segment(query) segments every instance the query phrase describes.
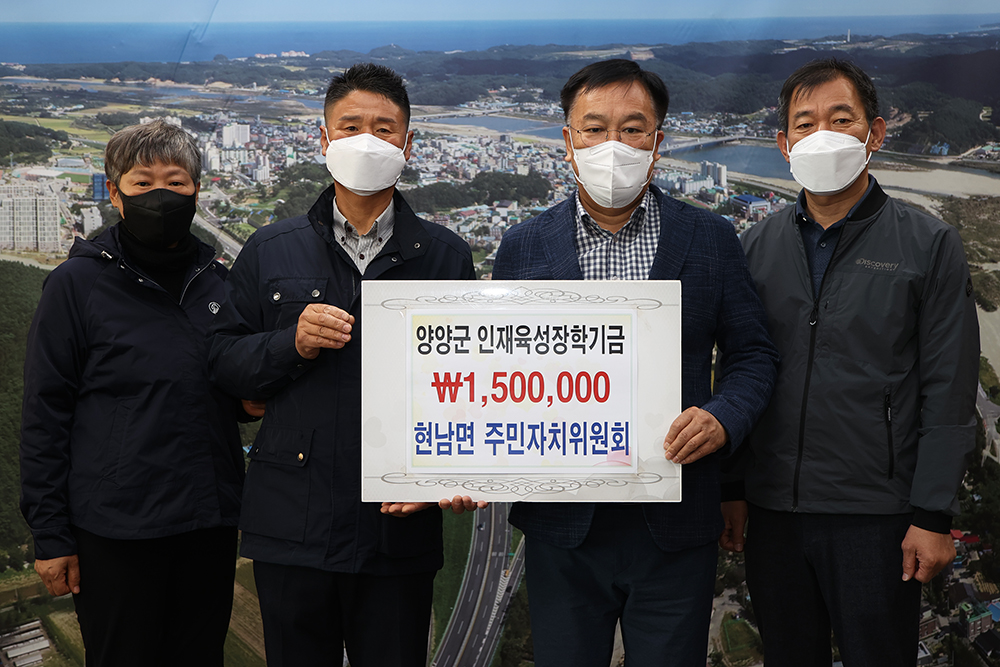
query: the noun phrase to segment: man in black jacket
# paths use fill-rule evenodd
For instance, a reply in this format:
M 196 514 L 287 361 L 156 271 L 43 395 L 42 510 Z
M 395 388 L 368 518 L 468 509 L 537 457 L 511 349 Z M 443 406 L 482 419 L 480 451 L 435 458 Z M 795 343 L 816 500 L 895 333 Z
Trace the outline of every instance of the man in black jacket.
M 239 504 L 244 465 L 236 421 L 240 402 L 215 389 L 208 381 L 206 331 L 222 297 L 226 269 L 214 261 L 214 249 L 196 240 L 189 230 L 195 212 L 202 160 L 193 139 L 179 128 L 159 121 L 120 130 L 108 143 L 104 158 L 111 200 L 124 219 L 92 241 L 76 240 L 68 260 L 48 276 L 30 332 L 26 357 L 21 447 L 21 508 L 35 539 L 36 570 L 53 596 L 73 592 L 89 665 L 116 666 L 188 664 L 221 667 L 232 603 Z
M 868 159 L 881 146 L 886 131 L 871 78 L 850 62 L 823 59 L 803 66 L 786 80 L 780 96 L 778 145 L 803 189 L 795 205 L 755 226 L 742 238 L 750 269 L 766 309 L 770 330 L 782 359 L 772 401 L 750 436 L 743 479 L 724 486 L 726 529 L 719 544 L 741 552 L 744 526 L 749 502 L 749 531 L 746 538 L 747 579 L 769 667 L 829 665 L 831 625 L 845 665 L 913 666 L 916 654 L 920 587 L 955 558 L 949 531 L 967 459 L 973 449 L 979 348 L 978 325 L 969 272 L 957 229 L 889 198 L 868 173 Z
M 251 451 L 241 521 L 243 555 L 253 559 L 269 667 L 334 664 L 345 644 L 352 666 L 423 667 L 426 657 L 433 579 L 443 560 L 440 509 L 421 503 L 361 503 L 361 283 L 366 280 L 476 279 L 469 245 L 447 229 L 417 218 L 394 187 L 411 149 L 408 99 L 400 77 L 384 66 L 362 63 L 333 78 L 327 93 L 321 143 L 334 182 L 306 215 L 271 224 L 252 235 L 235 263 L 227 285 L 227 297 L 215 321 L 211 353 L 213 375 L 223 386 L 264 403 L 263 424 Z M 468 496 L 440 503 L 458 513 L 477 507 Z

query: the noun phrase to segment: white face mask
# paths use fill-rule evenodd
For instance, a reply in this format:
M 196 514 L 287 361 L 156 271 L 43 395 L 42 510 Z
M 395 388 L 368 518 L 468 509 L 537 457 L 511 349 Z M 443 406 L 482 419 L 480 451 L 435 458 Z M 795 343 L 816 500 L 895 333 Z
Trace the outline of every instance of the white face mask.
M 818 130 L 799 141 L 789 149 L 786 138 L 786 148 L 789 154 L 791 173 L 796 181 L 809 192 L 816 195 L 829 195 L 841 192 L 853 184 L 870 160 L 870 156 L 866 150 L 868 138 L 863 143 L 851 134 L 826 130 Z
M 338 183 L 359 196 L 371 196 L 396 184 L 406 162 L 403 150 L 394 145 L 367 133 L 358 134 L 329 142 L 326 152 L 326 162 L 328 170 Z
M 611 209 L 622 208 L 635 200 L 651 178 L 649 168 L 653 161 L 654 151 L 634 148 L 618 141 L 609 140 L 592 147 L 570 148 L 577 168 L 576 178 L 578 182 L 598 206 Z

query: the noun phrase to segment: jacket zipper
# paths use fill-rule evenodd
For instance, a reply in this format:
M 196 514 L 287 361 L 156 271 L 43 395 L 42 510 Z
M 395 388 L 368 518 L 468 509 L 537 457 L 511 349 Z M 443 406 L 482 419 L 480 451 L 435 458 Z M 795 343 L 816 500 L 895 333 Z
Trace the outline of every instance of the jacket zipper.
M 214 260 L 214 258 L 204 265 L 196 268 L 193 275 L 185 284 L 177 304 L 181 305 L 188 289 L 190 285 L 200 274 L 203 271 L 211 265 Z M 147 281 L 151 284 L 164 291 L 167 291 L 154 280 L 130 265 L 122 257 L 121 264 L 140 277 L 140 281 Z
M 799 481 L 804 449 L 804 442 L 807 407 L 807 399 L 810 385 L 816 339 L 818 317 L 820 301 L 817 296 L 814 301 L 809 321 L 810 331 L 810 339 L 800 416 L 800 423 L 797 456 L 793 481 L 793 503 L 792 510 L 797 512 L 799 495 Z
M 886 427 L 888 452 L 888 466 L 887 479 L 892 480 L 894 476 L 894 451 L 892 429 L 892 415 L 891 392 L 890 387 L 886 387 L 884 391 L 884 415 Z
M 833 253 L 821 280 L 820 287 L 815 297 L 809 319 L 810 333 L 810 339 L 800 415 L 800 423 L 797 454 L 793 480 L 793 495 L 792 512 L 798 511 L 799 497 L 799 483 L 803 457 L 808 398 L 816 344 L 817 330 L 821 299 L 826 280 L 831 270 L 839 258 L 838 253 L 842 239 L 846 230 L 842 229 L 838 237 Z M 811 270 L 807 263 L 810 273 L 809 287 L 812 287 Z M 803 256 L 805 251 L 803 246 Z
M 214 260 L 214 258 L 204 265 L 195 269 L 194 273 L 185 285 L 179 298 L 178 305 L 181 305 L 188 289 L 192 282 L 199 276 L 201 272 L 208 268 Z

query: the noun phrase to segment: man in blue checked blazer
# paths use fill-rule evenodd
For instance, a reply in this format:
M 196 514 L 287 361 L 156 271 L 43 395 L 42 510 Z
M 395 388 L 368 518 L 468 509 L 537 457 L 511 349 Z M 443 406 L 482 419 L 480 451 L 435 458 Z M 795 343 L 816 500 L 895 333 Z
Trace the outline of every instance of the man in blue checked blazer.
M 667 112 L 668 93 L 660 77 L 627 60 L 609 60 L 591 64 L 572 76 L 562 90 L 561 101 L 567 123 L 563 130 L 567 153 L 580 187 L 576 194 L 539 216 L 508 230 L 498 251 L 492 278 L 499 280 L 680 280 L 682 284 L 682 413 L 663 436 L 666 457 L 684 466 L 681 503 L 517 503 L 509 518 L 527 536 L 527 578 L 536 666 L 608 666 L 617 622 L 621 622 L 627 665 L 705 665 L 717 558 L 716 540 L 721 533 L 719 457 L 737 448 L 768 403 L 779 359 L 767 332 L 765 316 L 732 225 L 721 217 L 671 199 L 649 183 L 663 133 L 658 130 Z M 712 353 L 716 345 L 721 355 L 712 392 Z

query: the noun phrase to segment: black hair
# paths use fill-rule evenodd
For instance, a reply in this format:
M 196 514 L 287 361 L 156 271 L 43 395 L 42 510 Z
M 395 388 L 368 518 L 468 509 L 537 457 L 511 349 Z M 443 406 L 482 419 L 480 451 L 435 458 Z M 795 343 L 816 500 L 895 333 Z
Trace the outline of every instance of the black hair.
M 578 95 L 583 92 L 612 85 L 626 85 L 638 82 L 642 84 L 649 93 L 657 120 L 657 128 L 662 124 L 668 110 L 669 96 L 666 86 L 660 76 L 650 71 L 642 70 L 638 64 L 633 61 L 624 59 L 611 59 L 596 62 L 586 66 L 571 76 L 561 90 L 560 99 L 565 118 L 568 123 L 570 110 Z
M 787 78 L 782 87 L 779 97 L 779 118 L 782 132 L 788 132 L 790 106 L 793 99 L 809 92 L 821 85 L 840 77 L 847 79 L 854 87 L 863 105 L 866 118 L 870 125 L 879 114 L 878 95 L 871 78 L 855 64 L 849 61 L 835 58 L 814 60 L 800 67 Z
M 352 66 L 342 74 L 333 77 L 326 92 L 324 107 L 324 111 L 330 109 L 334 104 L 354 91 L 365 91 L 380 95 L 388 99 L 402 110 L 407 124 L 410 118 L 410 104 L 402 77 L 386 66 L 373 63 L 359 63 Z

